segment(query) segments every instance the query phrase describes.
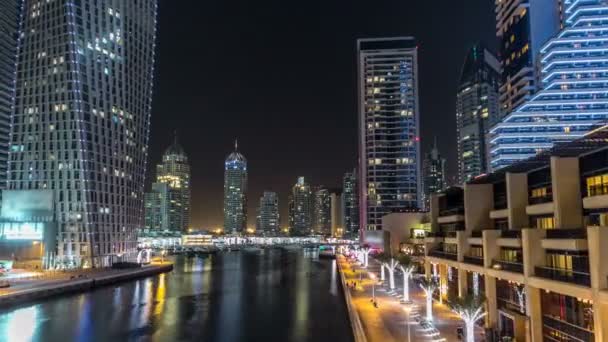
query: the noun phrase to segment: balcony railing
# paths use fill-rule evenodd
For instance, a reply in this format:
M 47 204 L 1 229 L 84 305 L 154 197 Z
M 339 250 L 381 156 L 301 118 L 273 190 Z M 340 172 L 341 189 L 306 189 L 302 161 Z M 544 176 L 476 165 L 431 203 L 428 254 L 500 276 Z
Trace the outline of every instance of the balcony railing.
M 608 194 L 608 184 L 598 184 L 600 185 L 596 185 L 588 187 L 588 196 L 597 196 L 604 195 Z
M 482 231 L 472 231 L 471 236 L 473 238 L 481 238 L 482 236 Z
M 506 196 L 499 196 L 494 199 L 494 210 L 499 210 L 506 209 L 508 205 Z
M 552 194 L 548 194 L 543 196 L 529 197 L 529 204 L 532 205 L 546 203 L 552 202 L 553 200 Z
M 521 230 L 503 230 L 501 233 L 501 238 L 514 238 L 521 239 Z
M 579 228 L 575 229 L 546 229 L 546 238 L 549 239 L 587 239 L 587 230 L 583 228 Z
M 576 271 L 569 269 L 563 269 L 547 267 L 537 266 L 535 269 L 535 275 L 541 277 L 549 279 L 571 283 L 586 286 L 590 286 L 590 274 L 585 272 Z
M 445 236 L 444 232 L 438 231 L 434 232 L 426 232 L 426 237 L 445 237 Z
M 457 236 L 457 232 L 455 231 L 446 231 L 445 233 L 445 237 L 452 238 L 456 238 Z
M 469 256 L 465 255 L 462 260 L 466 263 L 482 266 L 484 265 L 483 257 L 475 256 Z
M 450 208 L 448 209 L 442 210 L 439 212 L 439 216 L 445 216 L 460 215 L 464 214 L 464 207 L 459 206 L 457 207 Z
M 446 252 L 442 250 L 431 250 L 433 251 L 429 251 L 428 255 L 434 257 L 452 260 L 457 261 L 457 255 L 456 253 L 452 253 Z
M 517 273 L 523 273 L 523 263 L 519 262 L 500 260 L 495 259 L 494 261 L 493 259 L 493 268 L 507 271 Z
M 594 341 L 594 333 L 590 331 L 576 325 L 560 320 L 559 320 L 547 315 L 543 315 L 543 325 L 550 329 L 556 330 L 570 336 L 582 341 Z

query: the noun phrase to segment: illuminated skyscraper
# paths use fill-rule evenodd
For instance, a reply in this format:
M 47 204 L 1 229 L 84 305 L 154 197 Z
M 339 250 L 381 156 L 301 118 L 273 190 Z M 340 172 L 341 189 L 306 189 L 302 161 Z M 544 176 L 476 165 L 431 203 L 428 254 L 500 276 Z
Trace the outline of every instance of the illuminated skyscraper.
M 442 158 L 439 152 L 436 141 L 431 151 L 427 155 L 423 162 L 424 186 L 425 209 L 429 209 L 429 200 L 431 194 L 441 191 L 447 187 L 446 180 L 446 173 L 445 166 L 446 162 L 445 158 Z
M 416 210 L 422 207 L 422 188 L 419 134 L 418 79 L 417 47 L 414 39 L 410 37 L 359 39 L 357 43 L 358 73 L 359 150 L 359 173 L 360 213 L 361 227 L 370 230 L 381 229 L 381 220 L 384 215 L 397 211 Z
M 331 195 L 329 189 L 321 188 L 314 192 L 314 222 L 313 226 L 316 234 L 327 235 L 331 235 Z
M 225 159 L 224 188 L 224 229 L 225 233 L 240 233 L 245 230 L 247 221 L 247 162 L 244 156 L 238 152 L 238 146 L 235 141 L 235 150 Z
M 52 189 L 57 227 L 54 263 L 72 266 L 108 265 L 115 255 L 122 255 L 123 260 L 135 258 L 137 251 L 137 229 L 144 226 L 143 201 L 154 68 L 157 4 L 156 0 L 121 1 L 99 0 L 65 0 L 43 1 L 26 0 L 24 4 L 23 24 L 18 60 L 15 113 L 11 129 L 8 188 L 13 190 Z
M 277 193 L 268 191 L 265 191 L 263 195 L 260 199 L 259 206 L 257 212 L 257 221 L 256 230 L 258 234 L 262 233 L 263 235 L 274 236 L 278 235 L 280 228 L 279 202 Z
M 292 234 L 300 236 L 309 235 L 313 232 L 313 220 L 314 202 L 310 186 L 305 181 L 304 177 L 299 177 L 296 184 L 293 186 L 292 191 L 289 197 L 289 224 Z
M 500 119 L 498 94 L 500 74 L 500 64 L 492 54 L 480 44 L 471 47 L 463 64 L 458 88 L 456 106 L 458 161 L 458 180 L 460 184 L 488 171 L 489 163 L 489 150 L 487 142 L 487 134 L 490 127 Z
M 343 217 L 341 221 L 344 229 L 344 232 L 350 234 L 357 234 L 359 231 L 359 210 L 358 203 L 359 195 L 357 190 L 358 188 L 356 169 L 352 172 L 344 174 L 343 181 L 343 190 L 341 198 L 342 202 L 342 213 Z
M 502 77 L 500 91 L 500 109 L 502 117 L 507 114 L 529 99 L 540 87 L 537 83 L 538 75 L 535 65 L 542 46 L 559 31 L 562 17 L 562 0 L 495 0 L 496 8 L 496 32 L 499 42 L 499 50 L 502 63 Z
M 162 163 L 157 165 L 156 170 L 156 182 L 152 184 L 152 191 L 146 194 L 145 202 L 146 218 L 145 227 L 149 230 L 167 230 L 185 232 L 188 230 L 190 221 L 190 168 L 187 156 L 177 140 L 177 135 L 174 142 L 165 152 L 162 158 Z
M 21 0 L 0 0 L 0 108 L 0 190 L 6 188 L 7 174 L 7 169 L 9 149 L 10 120 L 14 110 L 17 54 L 18 50 L 19 36 L 19 31 L 23 1 Z
M 502 122 L 491 128 L 491 162 L 493 168 L 500 168 L 519 160 L 526 159 L 550 147 L 555 143 L 576 139 L 608 120 L 608 84 L 604 81 L 608 74 L 608 32 L 605 28 L 605 18 L 608 13 L 608 5 L 605 1 L 595 0 L 565 0 L 564 5 L 565 27 L 561 32 L 542 47 L 539 61 L 543 88 L 528 101 L 504 118 Z

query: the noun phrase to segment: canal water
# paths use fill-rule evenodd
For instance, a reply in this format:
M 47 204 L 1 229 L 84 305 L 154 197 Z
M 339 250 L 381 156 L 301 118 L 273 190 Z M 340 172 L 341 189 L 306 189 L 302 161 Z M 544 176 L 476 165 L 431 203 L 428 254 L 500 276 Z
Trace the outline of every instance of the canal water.
M 249 341 L 312 342 L 352 342 L 353 338 L 335 261 L 318 259 L 317 253 L 310 250 L 276 250 L 229 252 L 203 258 L 176 257 L 173 272 L 79 294 L 59 297 L 40 302 L 0 311 L 0 341 L 112 341 L 194 341 L 217 342 Z

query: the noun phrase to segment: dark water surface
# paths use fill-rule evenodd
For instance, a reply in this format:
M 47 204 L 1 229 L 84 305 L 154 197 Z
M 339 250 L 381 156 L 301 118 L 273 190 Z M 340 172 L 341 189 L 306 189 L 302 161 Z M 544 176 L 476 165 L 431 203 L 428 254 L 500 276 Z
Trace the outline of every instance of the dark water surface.
M 335 262 L 328 260 L 318 260 L 316 253 L 305 250 L 266 250 L 258 252 L 232 252 L 204 258 L 177 257 L 173 272 L 80 294 L 60 297 L 37 303 L 0 311 L 0 341 L 182 341 L 230 342 L 235 341 L 279 341 L 352 342 L 353 339 Z

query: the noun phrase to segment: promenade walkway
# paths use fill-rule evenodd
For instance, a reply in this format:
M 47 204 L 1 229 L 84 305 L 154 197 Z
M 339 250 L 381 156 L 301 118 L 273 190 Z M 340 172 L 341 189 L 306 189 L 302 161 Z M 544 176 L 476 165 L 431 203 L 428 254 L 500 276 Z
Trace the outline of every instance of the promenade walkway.
M 395 273 L 395 283 L 396 287 L 392 292 L 388 288 L 388 271 L 384 284 L 376 285 L 374 290 L 368 273 L 372 272 L 379 276 L 380 266 L 371 260 L 368 269 L 363 269 L 350 262 L 344 257 L 340 256 L 338 260 L 347 283 L 358 283 L 356 289 L 350 288 L 344 289 L 351 292 L 353 303 L 360 317 L 365 333 L 369 342 L 440 341 L 459 341 L 457 334 L 457 328 L 464 325 L 463 321 L 446 306 L 435 302 L 433 306 L 434 325 L 440 334 L 432 335 L 419 324 L 419 320 L 425 316 L 425 298 L 423 292 L 414 282 L 410 282 L 410 299 L 414 302 L 410 305 L 411 309 L 408 316 L 405 304 L 400 303 L 403 291 L 402 284 L 403 279 L 401 273 Z M 482 330 L 480 327 L 476 333 L 476 341 L 483 341 Z M 379 307 L 375 308 L 371 301 L 373 290 Z

